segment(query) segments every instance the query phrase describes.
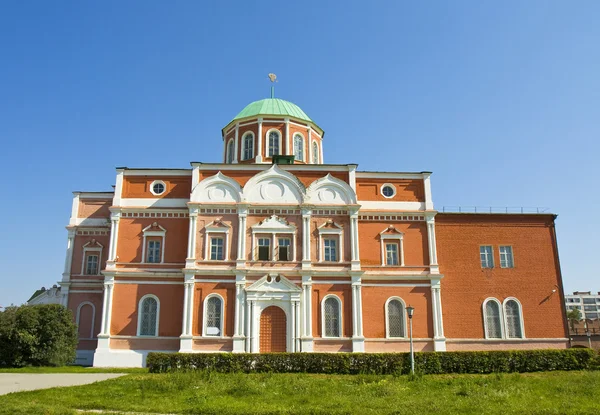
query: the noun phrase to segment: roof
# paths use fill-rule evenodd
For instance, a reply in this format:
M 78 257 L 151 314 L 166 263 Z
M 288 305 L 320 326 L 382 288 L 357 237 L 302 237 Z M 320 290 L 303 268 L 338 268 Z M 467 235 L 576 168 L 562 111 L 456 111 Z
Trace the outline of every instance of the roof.
M 318 126 L 302 109 L 292 102 L 276 98 L 266 98 L 249 104 L 228 123 L 228 125 L 237 120 L 263 115 L 283 116 L 290 117 L 309 122 L 318 127 Z
M 28 302 L 32 300 L 42 294 L 47 290 L 43 289 L 39 289 L 41 290 L 36 290 L 34 293 L 27 301 Z

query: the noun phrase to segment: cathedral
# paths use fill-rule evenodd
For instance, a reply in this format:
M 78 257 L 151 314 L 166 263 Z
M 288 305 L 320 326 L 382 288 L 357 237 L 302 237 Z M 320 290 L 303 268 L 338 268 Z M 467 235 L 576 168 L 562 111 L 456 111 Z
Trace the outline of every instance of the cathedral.
M 324 130 L 296 105 L 283 99 L 269 98 L 250 103 L 222 129 L 223 160 L 217 163 L 191 162 L 191 168 L 117 168 L 113 192 L 74 192 L 64 272 L 59 285 L 63 304 L 72 310 L 79 332 L 77 364 L 105 367 L 142 367 L 150 351 L 201 353 L 332 352 L 405 352 L 409 350 L 409 306 L 414 308 L 412 337 L 416 351 L 445 351 L 568 348 L 565 308 L 553 213 L 439 213 L 433 203 L 432 172 L 361 171 L 356 164 L 326 164 Z

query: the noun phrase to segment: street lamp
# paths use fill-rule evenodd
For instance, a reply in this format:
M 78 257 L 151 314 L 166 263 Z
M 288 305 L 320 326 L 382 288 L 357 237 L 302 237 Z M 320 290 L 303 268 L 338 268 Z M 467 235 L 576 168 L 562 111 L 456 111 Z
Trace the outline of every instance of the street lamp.
M 409 305 L 406 309 L 408 316 L 409 320 L 409 324 L 410 330 L 409 329 L 410 337 L 410 349 L 411 369 L 411 374 L 415 375 L 414 374 L 414 355 L 413 340 L 412 319 L 414 312 L 414 307 L 413 307 Z

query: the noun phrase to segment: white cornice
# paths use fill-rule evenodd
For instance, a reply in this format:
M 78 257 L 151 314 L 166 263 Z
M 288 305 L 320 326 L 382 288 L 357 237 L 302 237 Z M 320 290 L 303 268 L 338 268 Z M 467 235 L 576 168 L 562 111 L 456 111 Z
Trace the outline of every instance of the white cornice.
M 374 210 L 381 211 L 396 210 L 400 212 L 420 212 L 425 211 L 426 204 L 422 202 L 400 202 L 378 201 L 370 201 L 358 200 L 358 202 L 361 206 L 361 212 L 364 210 Z
M 224 172 L 225 175 L 227 171 L 245 171 L 249 172 L 256 171 L 262 171 L 267 170 L 272 167 L 272 164 L 267 163 L 257 164 L 235 164 L 213 163 L 191 162 L 190 164 L 201 171 L 208 170 L 216 170 Z M 316 165 L 308 164 L 294 164 L 292 165 L 279 165 L 277 166 L 283 170 L 296 171 L 322 171 L 324 176 L 329 172 L 336 171 L 347 172 L 356 167 L 356 164 L 347 164 L 342 165 L 336 164 L 320 164 Z
M 124 176 L 192 176 L 192 169 L 130 169 L 122 169 Z
M 187 208 L 187 203 L 189 202 L 189 198 L 121 198 L 121 204 L 117 207 L 160 208 Z
M 356 171 L 356 178 L 364 178 L 387 179 L 424 179 L 431 174 L 428 172 L 414 172 L 416 173 L 408 172 L 378 172 Z

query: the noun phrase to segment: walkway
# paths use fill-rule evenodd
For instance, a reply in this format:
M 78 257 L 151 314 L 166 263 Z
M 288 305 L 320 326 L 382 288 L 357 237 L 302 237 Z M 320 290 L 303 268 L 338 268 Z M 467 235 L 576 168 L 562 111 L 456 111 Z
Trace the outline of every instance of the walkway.
M 74 374 L 66 374 L 62 373 L 50 374 L 29 374 L 7 373 L 0 373 L 0 395 L 16 392 L 50 388 L 55 387 L 61 387 L 82 385 L 115 378 L 125 375 L 123 374 L 106 373 Z

